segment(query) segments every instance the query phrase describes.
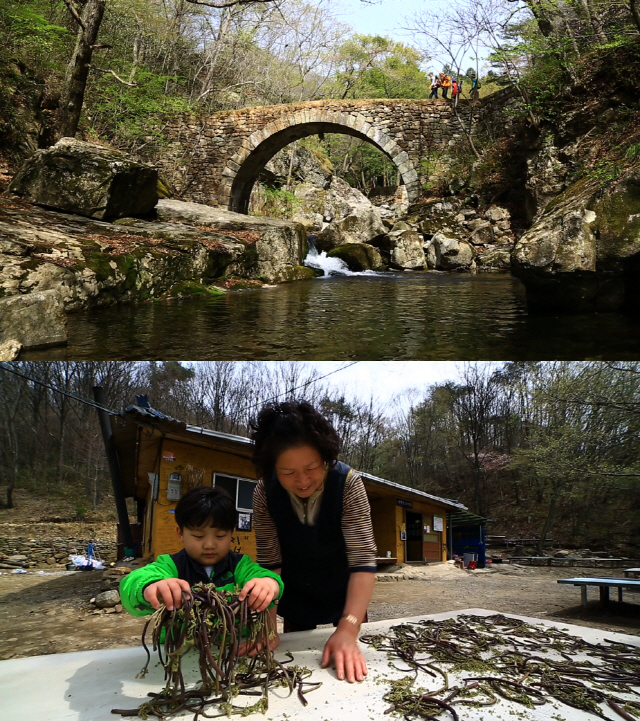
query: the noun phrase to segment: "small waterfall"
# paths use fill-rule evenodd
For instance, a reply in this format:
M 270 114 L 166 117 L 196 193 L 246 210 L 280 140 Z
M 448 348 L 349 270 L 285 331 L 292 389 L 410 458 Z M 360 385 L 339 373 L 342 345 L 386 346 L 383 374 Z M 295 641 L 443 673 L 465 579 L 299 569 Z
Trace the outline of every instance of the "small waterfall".
M 350 276 L 373 275 L 379 275 L 376 272 L 369 270 L 361 272 L 354 272 L 350 271 L 346 263 L 339 258 L 328 257 L 326 251 L 319 252 L 315 245 L 315 236 L 309 234 L 308 239 L 308 254 L 302 263 L 306 266 L 322 270 L 325 277 L 334 276 Z

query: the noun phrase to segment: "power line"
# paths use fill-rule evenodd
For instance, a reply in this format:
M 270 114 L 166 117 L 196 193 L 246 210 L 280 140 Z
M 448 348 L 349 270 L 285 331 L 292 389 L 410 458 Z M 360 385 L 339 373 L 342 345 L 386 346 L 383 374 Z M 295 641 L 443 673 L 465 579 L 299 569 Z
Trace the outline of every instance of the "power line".
M 117 416 L 121 416 L 122 413 L 106 406 L 99 404 L 92 400 L 78 394 L 58 388 L 26 374 L 20 372 L 4 362 L 0 362 L 0 369 L 13 374 L 31 382 L 46 388 L 52 391 L 66 396 L 91 407 L 105 411 L 111 415 Z M 359 363 L 361 361 L 354 361 L 340 368 L 334 370 L 319 377 L 308 381 L 296 387 L 287 390 L 272 397 L 246 407 L 239 411 L 241 414 L 252 409 L 278 399 L 283 396 L 291 394 L 298 390 L 305 388 L 337 373 L 345 370 Z
M 337 373 L 345 370 L 361 362 L 359 361 L 354 361 L 345 366 L 332 371 L 324 375 L 306 382 L 303 384 L 278 394 L 271 398 L 266 399 L 246 407 L 240 410 L 239 414 L 257 407 L 276 400 L 281 397 L 293 393 L 293 392 L 304 388 Z
M 91 407 L 105 411 L 111 415 L 122 415 L 121 412 L 115 410 L 97 403 L 92 400 L 73 392 L 64 390 L 46 383 L 21 372 L 9 366 L 5 362 L 0 362 L 0 369 L 13 374 L 34 383 L 44 387 L 52 391 L 66 396 Z

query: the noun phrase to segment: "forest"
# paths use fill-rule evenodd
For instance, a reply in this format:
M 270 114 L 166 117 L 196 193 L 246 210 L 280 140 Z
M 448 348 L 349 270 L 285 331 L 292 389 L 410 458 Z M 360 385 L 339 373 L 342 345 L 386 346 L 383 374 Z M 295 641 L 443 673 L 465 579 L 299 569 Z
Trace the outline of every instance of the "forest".
M 14 116 L 37 90 L 43 125 L 39 142 L 45 148 L 63 134 L 112 145 L 149 161 L 162 152 L 166 124 L 176 114 L 200 115 L 251 106 L 340 98 L 428 98 L 428 71 L 454 73 L 463 80 L 462 97 L 469 98 L 473 80 L 479 81 L 480 96 L 509 85 L 519 99 L 513 111 L 534 126 L 553 118 L 566 106 L 571 93 L 596 94 L 598 83 L 613 83 L 615 78 L 626 77 L 630 85 L 637 84 L 640 22 L 639 0 L 456 0 L 445 7 L 428 5 L 411 16 L 395 19 L 409 39 L 404 43 L 387 36 L 362 35 L 342 21 L 340 0 L 18 0 L 5 0 L 0 7 L 0 28 L 4 41 L 0 50 L 0 95 L 7 97 Z M 396 184 L 381 155 L 357 139 L 329 136 L 321 147 L 340 175 L 365 191 L 381 176 Z M 479 138 L 470 149 L 463 145 L 459 152 L 476 162 L 492 144 Z M 0 144 L 12 121 L 11 112 L 0 119 Z M 638 143 L 623 150 L 638 154 Z M 360 0 L 375 7 L 377 0 Z
M 300 362 L 14 362 L 0 367 L 0 488 L 3 506 L 12 506 L 16 487 L 42 496 L 67 498 L 79 517 L 103 506 L 110 482 L 91 388 L 103 386 L 109 407 L 117 414 L 135 402 L 135 395 L 147 394 L 152 408 L 177 419 L 216 430 L 245 435 L 263 402 L 290 398 L 307 399 L 331 419 L 343 440 L 340 459 L 363 471 L 446 498 L 457 499 L 489 520 L 488 533 L 548 536 L 566 544 L 623 553 L 640 546 L 640 362 L 543 362 L 471 363 L 460 366 L 457 380 L 410 390 L 385 405 L 374 397 L 364 399 L 340 389 L 338 373 L 331 384 L 311 365 Z

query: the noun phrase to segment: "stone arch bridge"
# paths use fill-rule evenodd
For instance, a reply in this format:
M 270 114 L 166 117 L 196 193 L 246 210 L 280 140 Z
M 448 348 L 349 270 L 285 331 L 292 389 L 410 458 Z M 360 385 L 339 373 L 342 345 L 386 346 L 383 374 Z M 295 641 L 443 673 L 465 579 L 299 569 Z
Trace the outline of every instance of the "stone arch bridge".
M 448 100 L 376 100 L 349 101 L 333 100 L 271 106 L 261 106 L 222 112 L 203 117 L 182 117 L 163 131 L 171 141 L 161 163 L 171 176 L 177 178 L 184 197 L 197 202 L 220 206 L 246 214 L 252 189 L 262 169 L 276 153 L 295 140 L 320 133 L 341 133 L 360 138 L 371 143 L 389 157 L 396 166 L 404 182 L 410 201 L 419 197 L 421 186 L 420 160 L 430 151 L 444 152 L 449 142 L 464 142 L 461 127 Z M 473 104 L 463 99 L 458 106 L 458 115 L 466 127 L 477 127 L 477 120 L 485 115 L 489 103 L 482 101 Z

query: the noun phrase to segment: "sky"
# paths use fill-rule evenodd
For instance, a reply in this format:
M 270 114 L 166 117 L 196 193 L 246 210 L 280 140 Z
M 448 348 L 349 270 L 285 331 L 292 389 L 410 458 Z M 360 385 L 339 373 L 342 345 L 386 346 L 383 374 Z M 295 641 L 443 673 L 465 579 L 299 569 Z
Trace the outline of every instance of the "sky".
M 411 17 L 420 12 L 427 12 L 435 10 L 441 7 L 445 8 L 450 4 L 445 0 L 374 0 L 370 3 L 359 0 L 333 0 L 333 8 L 343 8 L 341 12 L 336 11 L 339 20 L 353 27 L 357 34 L 389 36 L 394 39 L 427 51 L 432 56 L 439 55 L 440 51 L 435 48 L 424 47 L 418 36 L 402 28 L 411 25 Z M 461 65 L 464 69 L 475 66 L 475 61 L 470 52 L 462 61 Z M 441 71 L 442 57 L 429 62 L 426 69 Z M 481 47 L 479 54 L 481 58 L 488 52 Z
M 457 379 L 459 364 L 455 362 L 439 361 L 367 361 L 358 363 L 327 378 L 325 382 L 337 388 L 346 390 L 348 395 L 354 394 L 364 401 L 372 397 L 388 405 L 403 392 L 413 388 L 422 391 L 426 386 Z M 317 368 L 320 373 L 324 374 L 346 366 L 347 362 L 315 361 L 308 364 Z
M 338 4 L 342 5 L 344 14 L 340 19 L 354 28 L 359 34 L 371 34 L 388 35 L 398 40 L 405 41 L 410 39 L 406 31 L 402 30 L 402 26 L 408 24 L 403 21 L 416 12 L 432 7 L 438 3 L 432 0 L 380 0 L 374 4 L 365 3 L 360 0 L 340 0 Z

